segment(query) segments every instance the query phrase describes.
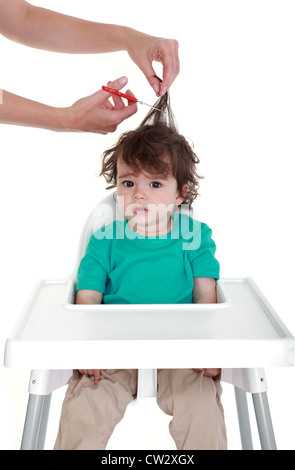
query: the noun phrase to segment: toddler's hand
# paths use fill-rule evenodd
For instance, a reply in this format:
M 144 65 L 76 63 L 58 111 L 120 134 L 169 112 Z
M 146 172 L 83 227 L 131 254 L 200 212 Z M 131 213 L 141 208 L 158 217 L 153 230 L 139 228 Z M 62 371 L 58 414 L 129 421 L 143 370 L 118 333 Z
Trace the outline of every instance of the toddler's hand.
M 94 376 L 94 383 L 99 383 L 97 382 L 101 380 L 101 370 L 104 371 L 108 370 L 106 369 L 78 369 L 81 374 L 89 375 L 90 376 Z
M 217 369 L 211 369 L 207 368 L 209 369 L 193 369 L 198 372 L 205 370 L 204 371 L 204 375 L 210 377 L 214 377 L 218 376 L 221 372 L 221 369 L 215 368 Z

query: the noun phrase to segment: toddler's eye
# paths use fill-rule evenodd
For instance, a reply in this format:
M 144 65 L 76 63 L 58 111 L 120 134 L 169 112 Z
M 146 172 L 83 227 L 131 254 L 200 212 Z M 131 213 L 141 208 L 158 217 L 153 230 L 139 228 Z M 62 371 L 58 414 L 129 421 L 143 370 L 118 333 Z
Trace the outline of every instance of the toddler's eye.
M 159 182 L 154 181 L 156 182 L 152 182 L 151 181 L 150 186 L 155 189 L 158 189 L 163 185 Z
M 125 186 L 127 188 L 129 188 L 133 186 L 133 182 L 131 181 L 125 181 L 123 182 L 123 186 Z

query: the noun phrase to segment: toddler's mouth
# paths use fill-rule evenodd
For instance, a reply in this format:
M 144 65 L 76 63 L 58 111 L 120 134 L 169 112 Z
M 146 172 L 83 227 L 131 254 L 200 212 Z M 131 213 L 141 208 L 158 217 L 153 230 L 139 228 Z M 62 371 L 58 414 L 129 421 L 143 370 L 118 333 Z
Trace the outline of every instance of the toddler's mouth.
M 137 206 L 133 208 L 132 211 L 134 213 L 147 213 L 148 211 L 148 209 L 142 206 Z
M 134 203 L 136 204 L 131 204 L 126 207 L 125 210 L 125 216 L 134 217 L 132 216 L 142 215 L 146 215 L 149 213 L 149 209 L 148 206 L 140 205 L 142 204 L 138 204 Z

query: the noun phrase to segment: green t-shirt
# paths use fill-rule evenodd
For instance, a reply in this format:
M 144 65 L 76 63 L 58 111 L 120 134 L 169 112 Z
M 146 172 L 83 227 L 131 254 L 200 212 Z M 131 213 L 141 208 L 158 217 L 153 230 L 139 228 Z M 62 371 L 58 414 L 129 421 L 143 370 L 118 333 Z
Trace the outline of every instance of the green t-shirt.
M 77 276 L 77 290 L 86 289 L 99 291 L 103 293 L 103 304 L 156 304 L 193 303 L 193 277 L 206 277 L 219 278 L 219 263 L 214 256 L 217 247 L 211 237 L 212 231 L 206 224 L 197 221 L 186 215 L 175 214 L 172 231 L 167 235 L 152 237 L 147 237 L 137 234 L 130 230 L 126 222 L 117 221 L 97 231 L 91 236 L 85 255 L 81 261 Z

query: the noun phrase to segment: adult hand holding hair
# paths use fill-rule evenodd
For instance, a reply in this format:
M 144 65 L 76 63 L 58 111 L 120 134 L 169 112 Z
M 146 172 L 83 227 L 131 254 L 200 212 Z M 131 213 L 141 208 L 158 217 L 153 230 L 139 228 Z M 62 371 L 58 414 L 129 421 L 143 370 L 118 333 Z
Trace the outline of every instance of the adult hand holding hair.
M 84 54 L 112 52 L 126 50 L 134 61 L 144 73 L 157 95 L 163 95 L 179 73 L 178 45 L 176 41 L 147 35 L 128 27 L 92 22 L 65 15 L 42 8 L 34 6 L 23 0 L 0 0 L 0 33 L 9 39 L 27 46 L 55 52 Z M 101 90 L 88 97 L 83 98 L 67 108 L 60 108 L 49 106 L 26 99 L 5 91 L 0 91 L 0 123 L 4 123 L 38 127 L 58 131 L 76 131 L 95 132 L 104 134 L 114 131 L 118 124 L 135 113 L 137 109 L 136 105 L 130 103 L 126 106 L 117 100 L 114 108 L 108 100 L 109 96 Z M 160 61 L 163 66 L 163 81 L 162 86 L 154 76 L 152 65 L 153 60 Z M 110 85 L 114 88 L 121 89 L 127 82 L 123 84 L 117 80 Z
M 158 96 L 163 96 L 170 87 L 177 76 L 179 72 L 178 41 L 161 38 L 145 35 L 134 30 L 133 31 L 129 40 L 130 44 L 127 50 L 132 60 L 137 64 L 144 74 L 157 95 Z M 160 84 L 156 76 L 155 72 L 152 65 L 153 60 L 154 61 L 162 63 L 163 69 L 163 78 Z

